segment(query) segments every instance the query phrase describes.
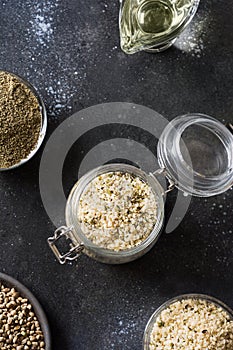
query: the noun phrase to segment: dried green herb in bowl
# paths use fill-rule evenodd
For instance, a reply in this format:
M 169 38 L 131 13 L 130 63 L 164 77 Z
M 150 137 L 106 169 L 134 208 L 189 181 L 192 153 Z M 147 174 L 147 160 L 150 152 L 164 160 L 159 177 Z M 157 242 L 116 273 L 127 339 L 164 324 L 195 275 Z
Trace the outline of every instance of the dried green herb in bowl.
M 43 102 L 33 87 L 21 78 L 14 74 L 4 71 L 0 71 L 0 170 L 7 170 L 17 167 L 30 159 L 36 152 L 40 146 L 44 138 L 47 125 L 47 120 L 46 111 Z

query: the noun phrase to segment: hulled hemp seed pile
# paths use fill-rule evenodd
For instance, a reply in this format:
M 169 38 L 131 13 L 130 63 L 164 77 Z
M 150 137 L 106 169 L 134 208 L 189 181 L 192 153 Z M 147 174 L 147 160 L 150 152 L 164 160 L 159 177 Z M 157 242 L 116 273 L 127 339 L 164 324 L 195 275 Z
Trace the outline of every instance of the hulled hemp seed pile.
M 6 288 L 0 281 L 0 350 L 45 350 L 45 346 L 43 334 L 38 320 L 33 311 L 32 306 L 27 299 L 21 297 L 17 291 L 13 288 Z
M 8 168 L 18 163 L 22 160 L 28 157 L 36 146 L 39 138 L 42 120 L 42 117 L 39 104 L 37 99 L 33 92 L 23 83 L 17 78 L 9 73 L 0 70 L 0 168 Z
M 200 299 L 185 299 L 182 301 L 175 302 L 166 309 L 161 312 L 155 323 L 150 336 L 150 350 L 233 350 L 233 322 L 228 313 L 213 303 Z
M 78 213 L 78 218 L 82 230 L 89 240 L 100 247 L 115 251 L 120 251 L 129 249 L 139 245 L 150 235 L 157 220 L 157 204 L 155 196 L 150 186 L 137 176 L 133 176 L 132 174 L 123 172 L 110 172 L 99 176 L 90 182 L 80 198 Z

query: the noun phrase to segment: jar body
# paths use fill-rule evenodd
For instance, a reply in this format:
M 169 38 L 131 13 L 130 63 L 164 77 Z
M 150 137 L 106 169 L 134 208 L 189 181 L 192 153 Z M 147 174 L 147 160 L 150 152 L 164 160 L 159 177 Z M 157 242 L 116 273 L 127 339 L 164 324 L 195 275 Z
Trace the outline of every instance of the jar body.
M 113 164 L 111 165 L 105 165 L 93 170 L 82 177 L 74 186 L 69 196 L 66 207 L 66 224 L 72 231 L 72 238 L 75 242 L 83 245 L 83 253 L 94 259 L 103 263 L 112 264 L 120 264 L 129 262 L 139 258 L 151 249 L 158 239 L 161 232 L 164 220 L 164 207 L 163 190 L 157 179 L 153 175 L 149 175 L 137 168 L 129 165 L 121 164 Z M 98 176 L 105 173 L 109 173 L 110 172 L 125 172 L 139 177 L 150 186 L 155 196 L 157 203 L 157 220 L 152 231 L 146 239 L 139 245 L 129 249 L 116 252 L 112 250 L 99 247 L 88 239 L 81 229 L 78 219 L 78 207 L 80 198 L 87 185 Z
M 199 0 L 172 1 L 170 0 L 121 0 L 121 6 L 119 20 L 121 43 L 122 50 L 128 54 L 132 54 L 139 51 L 160 52 L 165 50 L 172 45 L 180 34 L 190 22 L 194 16 L 197 10 L 199 4 Z

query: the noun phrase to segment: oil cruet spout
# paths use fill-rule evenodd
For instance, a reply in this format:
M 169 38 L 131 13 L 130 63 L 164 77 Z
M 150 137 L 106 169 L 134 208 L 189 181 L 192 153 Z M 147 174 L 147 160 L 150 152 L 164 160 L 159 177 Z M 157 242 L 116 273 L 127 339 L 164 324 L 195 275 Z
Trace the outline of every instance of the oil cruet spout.
M 198 7 L 199 0 L 120 0 L 120 16 L 119 20 L 120 32 L 120 37 L 121 47 L 124 52 L 128 54 L 132 54 L 144 50 L 159 52 L 165 50 L 173 44 L 177 37 L 184 29 L 193 17 Z

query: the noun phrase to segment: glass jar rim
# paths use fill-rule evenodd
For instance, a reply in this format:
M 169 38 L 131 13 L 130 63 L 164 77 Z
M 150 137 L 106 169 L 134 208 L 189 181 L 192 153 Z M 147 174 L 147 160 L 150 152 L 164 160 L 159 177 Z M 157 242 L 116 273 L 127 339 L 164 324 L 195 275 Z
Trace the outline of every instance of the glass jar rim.
M 164 130 L 160 138 L 157 149 L 159 165 L 166 170 L 170 178 L 172 178 L 176 184 L 176 187 L 187 193 L 195 196 L 206 197 L 216 195 L 224 192 L 233 185 L 233 137 L 229 130 L 220 122 L 214 118 L 204 114 L 198 113 L 192 113 L 180 116 L 179 116 L 171 121 Z M 194 125 L 204 127 L 215 136 L 218 137 L 227 153 L 228 157 L 228 167 L 222 174 L 211 176 L 207 176 L 199 173 L 189 166 L 183 157 L 181 150 L 181 142 L 186 147 L 184 142 L 182 139 L 182 135 L 188 128 Z
M 189 294 L 183 294 L 172 298 L 168 300 L 158 307 L 151 316 L 148 321 L 146 325 L 143 337 L 143 350 L 149 350 L 149 344 L 152 327 L 159 316 L 163 310 L 167 309 L 169 306 L 178 301 L 182 301 L 187 299 L 191 299 L 207 301 L 207 302 L 212 303 L 227 313 L 233 322 L 233 310 L 227 305 L 223 302 L 216 298 L 208 295 L 195 293 L 191 293 Z
M 205 122 L 208 120 L 212 120 L 210 121 L 219 127 L 222 127 L 220 123 L 213 118 L 203 114 L 197 113 L 195 114 L 189 114 L 188 116 L 192 117 L 193 116 L 195 117 L 195 120 L 190 120 L 185 123 L 182 126 L 179 131 L 180 131 L 178 136 L 177 141 L 175 145 L 177 154 L 178 154 L 182 162 L 187 164 L 188 165 L 183 157 L 182 152 L 181 154 L 179 145 L 181 141 L 183 132 L 190 126 L 197 124 L 199 122 Z M 204 177 L 209 180 L 215 179 L 216 181 L 219 180 L 220 180 L 229 174 L 229 170 L 225 170 L 225 172 L 219 175 L 215 175 L 214 177 L 206 176 Z M 228 129 L 226 129 L 223 125 L 224 129 L 224 133 L 225 132 L 229 133 Z M 193 168 L 192 171 L 195 174 L 199 175 Z M 198 119 L 196 119 L 197 116 Z
M 80 178 L 73 187 L 68 198 L 66 208 L 66 219 L 67 225 L 73 228 L 75 236 L 77 235 L 78 241 L 84 244 L 85 247 L 99 252 L 98 254 L 111 257 L 130 256 L 139 252 L 152 244 L 156 243 L 160 235 L 164 217 L 164 205 L 161 186 L 155 178 L 136 167 L 131 165 L 120 163 L 103 165 L 90 171 Z M 155 195 L 158 202 L 157 207 L 157 220 L 152 231 L 142 243 L 132 248 L 125 250 L 115 251 L 100 247 L 89 240 L 83 232 L 77 218 L 77 215 L 73 211 L 74 206 L 78 201 L 86 187 L 93 179 L 102 174 L 115 171 L 128 172 L 140 177 L 142 180 L 146 181 L 151 187 Z
M 0 70 L 2 72 L 4 72 L 14 77 L 24 84 L 28 89 L 30 89 L 33 94 L 36 98 L 40 109 L 41 115 L 41 126 L 39 136 L 37 142 L 35 146 L 26 158 L 23 159 L 19 162 L 7 168 L 0 168 L 0 172 L 9 171 L 7 170 L 12 170 L 19 167 L 29 161 L 37 152 L 41 146 L 45 137 L 47 128 L 47 114 L 46 110 L 45 105 L 41 96 L 38 92 L 36 88 L 30 83 L 22 77 L 19 75 L 6 70 Z

